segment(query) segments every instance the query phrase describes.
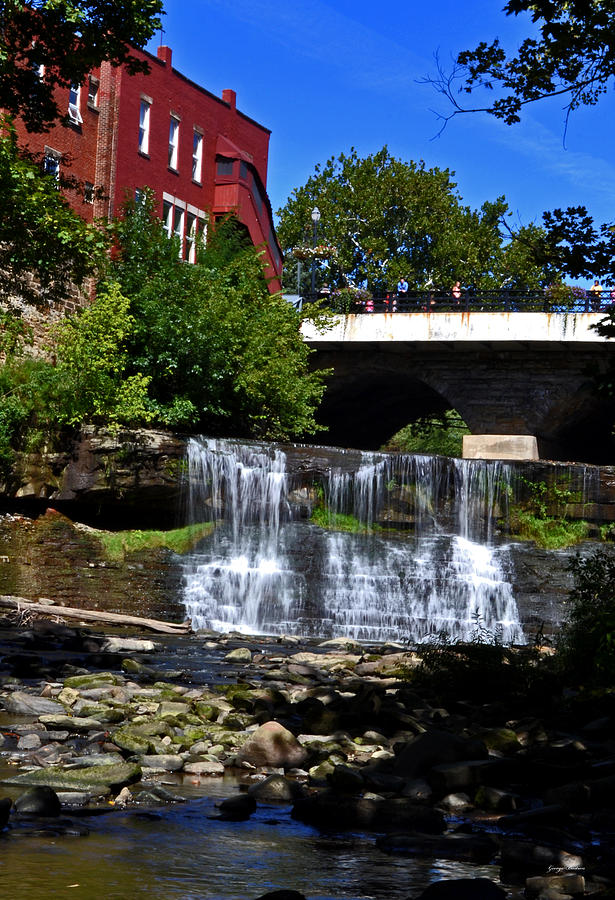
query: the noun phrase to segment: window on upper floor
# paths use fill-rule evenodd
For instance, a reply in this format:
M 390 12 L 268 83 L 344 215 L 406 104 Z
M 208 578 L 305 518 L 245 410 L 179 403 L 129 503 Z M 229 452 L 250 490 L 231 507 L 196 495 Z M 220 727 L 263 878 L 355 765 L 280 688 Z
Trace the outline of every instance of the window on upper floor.
M 171 116 L 170 121 L 169 136 L 168 159 L 168 167 L 176 171 L 178 167 L 179 123 L 179 121 L 176 117 Z
M 248 180 L 248 165 L 246 161 L 242 160 L 240 163 L 240 179 L 246 181 Z
M 203 135 L 199 132 L 195 130 L 193 133 L 193 144 L 192 167 L 192 179 L 197 182 L 201 183 L 202 171 L 203 143 Z
M 186 259 L 191 263 L 196 263 L 196 248 L 198 233 L 198 219 L 196 215 L 189 212 L 186 218 L 186 231 L 185 235 L 186 241 Z
M 98 79 L 90 75 L 88 85 L 88 96 L 87 100 L 88 106 L 94 107 L 98 107 L 98 103 L 99 83 Z
M 232 176 L 234 168 L 234 160 L 222 157 L 218 157 L 216 163 L 216 171 L 218 176 Z
M 184 209 L 176 205 L 174 209 L 173 228 L 174 236 L 178 238 L 179 242 L 179 255 L 180 259 L 183 259 L 183 252 L 184 224 L 185 214 Z
M 52 176 L 59 182 L 61 153 L 49 147 L 45 147 L 45 153 L 43 163 L 43 168 L 44 174 Z
M 163 214 L 162 216 L 163 228 L 166 233 L 168 238 L 170 238 L 172 234 L 173 220 L 173 203 L 165 200 L 163 203 Z
M 185 203 L 184 201 L 169 194 L 163 194 L 162 223 L 164 231 L 169 238 L 176 237 L 179 242 L 179 258 L 191 263 L 197 262 L 198 249 L 200 245 L 204 244 L 206 237 L 206 219 L 204 211 Z
M 139 126 L 138 139 L 138 151 L 146 156 L 149 152 L 150 114 L 151 103 L 146 99 L 142 97 L 140 104 Z
M 80 110 L 80 103 L 81 87 L 78 85 L 72 84 L 69 92 L 68 117 L 71 123 L 79 126 L 83 121 Z

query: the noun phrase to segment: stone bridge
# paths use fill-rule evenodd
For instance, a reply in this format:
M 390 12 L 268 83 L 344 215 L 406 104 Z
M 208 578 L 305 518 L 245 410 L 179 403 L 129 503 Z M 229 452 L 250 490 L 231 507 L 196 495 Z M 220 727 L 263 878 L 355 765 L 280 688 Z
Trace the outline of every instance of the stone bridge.
M 333 368 L 319 418 L 329 429 L 322 441 L 331 445 L 375 449 L 405 425 L 420 416 L 455 408 L 466 422 L 473 435 L 533 435 L 537 440 L 540 457 L 609 463 L 612 459 L 611 427 L 614 419 L 612 404 L 599 396 L 594 378 L 607 371 L 615 359 L 615 343 L 600 337 L 590 326 L 604 318 L 604 313 L 580 312 L 556 313 L 532 312 L 451 312 L 380 313 L 336 316 L 332 327 L 322 333 L 309 322 L 303 324 L 304 339 L 315 350 L 313 366 Z

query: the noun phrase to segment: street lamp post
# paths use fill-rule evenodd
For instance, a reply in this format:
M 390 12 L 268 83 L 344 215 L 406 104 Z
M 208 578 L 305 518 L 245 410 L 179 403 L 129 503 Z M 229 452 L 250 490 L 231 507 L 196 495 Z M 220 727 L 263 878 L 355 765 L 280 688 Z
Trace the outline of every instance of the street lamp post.
M 317 206 L 313 208 L 311 215 L 313 226 L 313 248 L 317 247 L 317 238 L 318 224 L 321 218 L 321 214 Z M 313 297 L 316 293 L 315 288 L 315 257 L 312 258 L 311 277 L 311 291 Z

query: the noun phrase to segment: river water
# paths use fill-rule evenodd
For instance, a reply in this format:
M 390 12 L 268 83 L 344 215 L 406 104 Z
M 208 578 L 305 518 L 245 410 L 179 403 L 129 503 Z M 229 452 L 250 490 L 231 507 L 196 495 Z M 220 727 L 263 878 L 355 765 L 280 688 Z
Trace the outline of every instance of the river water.
M 274 635 L 294 632 L 307 638 L 349 635 L 367 641 L 424 641 L 443 633 L 454 639 L 472 637 L 477 627 L 506 641 L 523 641 L 514 593 L 509 548 L 496 534 L 496 520 L 507 511 L 509 472 L 505 464 L 364 453 L 354 471 L 332 467 L 308 490 L 294 481 L 281 448 L 203 440 L 190 442 L 190 514 L 195 521 L 216 520 L 214 534 L 180 562 L 181 580 L 173 594 L 175 605 L 181 598 L 196 627 Z M 438 878 L 488 877 L 497 882 L 499 869 L 439 860 L 418 860 L 390 857 L 377 850 L 373 834 L 325 834 L 291 819 L 289 806 L 260 806 L 249 822 L 237 823 L 214 821 L 216 801 L 237 791 L 237 781 L 230 777 L 193 784 L 189 777 L 164 776 L 168 788 L 186 798 L 183 804 L 74 818 L 64 834 L 51 823 L 35 832 L 19 827 L 0 836 L 0 894 L 17 900 L 74 897 L 126 900 L 133 897 L 222 900 L 250 900 L 271 889 L 300 890 L 311 900 L 410 900 Z M 76 583 L 84 597 L 113 598 L 111 609 L 138 596 L 136 612 L 151 613 L 152 595 L 142 563 L 132 562 L 117 597 L 109 593 L 111 569 L 93 558 L 86 535 L 51 585 L 41 580 L 24 553 L 19 568 L 2 575 L 2 590 L 35 596 L 56 595 L 57 584 L 65 583 L 68 598 Z M 224 673 L 218 657 L 203 658 L 202 638 L 161 639 L 164 649 L 156 664 L 188 670 L 195 685 L 237 678 L 238 673 Z M 160 589 L 154 600 L 174 612 Z M 309 518 L 316 506 L 325 512 L 325 520 Z M 9 770 L 6 758 L 0 764 L 0 775 Z M 395 523 L 386 522 L 392 509 Z M 53 529 L 69 527 L 58 521 Z
M 126 811 L 111 810 L 95 815 L 68 814 L 60 820 L 25 821 L 0 835 L 0 896 L 21 900 L 42 900 L 47 897 L 122 900 L 140 897 L 158 900 L 251 900 L 270 890 L 286 888 L 301 891 L 310 900 L 409 900 L 439 878 L 488 877 L 497 882 L 499 870 L 494 866 L 472 866 L 446 860 L 422 860 L 391 857 L 377 849 L 374 834 L 325 833 L 292 819 L 290 804 L 259 804 L 256 813 L 246 822 L 233 823 L 215 820 L 217 801 L 238 792 L 239 777 L 193 780 L 193 776 L 166 774 L 156 780 L 186 802 Z M 229 647 L 203 650 L 203 636 L 155 636 L 160 648 L 152 660 L 162 676 L 171 669 L 182 669 L 192 685 L 235 683 L 241 675 L 241 666 L 223 661 Z M 267 654 L 281 653 L 276 640 L 257 638 L 247 644 Z M 0 752 L 0 779 L 15 774 L 15 767 L 9 764 L 10 754 Z M 0 795 L 17 797 L 18 789 L 2 784 Z M 6 712 L 0 724 L 1 731 L 11 730 Z
M 410 900 L 434 880 L 466 876 L 498 878 L 497 867 L 472 867 L 443 860 L 415 860 L 389 857 L 377 850 L 373 836 L 323 833 L 291 820 L 289 807 L 260 806 L 249 821 L 238 823 L 219 822 L 207 817 L 215 814 L 215 801 L 236 791 L 236 784 L 227 778 L 201 788 L 208 796 L 196 797 L 189 787 L 171 787 L 188 795 L 187 802 L 160 811 L 135 813 L 118 812 L 88 820 L 76 820 L 79 827 L 87 824 L 89 836 L 16 836 L 3 837 L 0 858 L 0 892 L 16 900 L 41 900 L 46 897 L 121 900 L 139 897 L 161 900 L 247 900 L 271 890 L 286 888 L 302 891 L 309 900 Z

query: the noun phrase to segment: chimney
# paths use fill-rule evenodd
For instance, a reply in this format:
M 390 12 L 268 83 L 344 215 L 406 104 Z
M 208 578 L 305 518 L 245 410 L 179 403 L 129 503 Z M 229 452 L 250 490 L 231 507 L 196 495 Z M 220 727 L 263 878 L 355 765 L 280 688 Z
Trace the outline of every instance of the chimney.
M 159 46 L 157 50 L 157 58 L 165 63 L 166 67 L 171 67 L 172 57 L 172 49 L 167 46 Z
M 222 92 L 222 100 L 230 106 L 231 110 L 236 110 L 236 92 L 231 89 L 224 89 Z

